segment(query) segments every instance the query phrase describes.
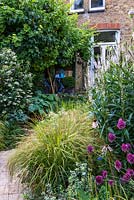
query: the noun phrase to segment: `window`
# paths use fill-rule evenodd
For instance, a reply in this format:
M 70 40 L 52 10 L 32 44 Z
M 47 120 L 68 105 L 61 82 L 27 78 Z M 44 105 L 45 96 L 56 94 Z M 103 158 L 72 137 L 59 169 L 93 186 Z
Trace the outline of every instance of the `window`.
M 118 63 L 119 48 L 118 50 L 120 39 L 120 32 L 117 30 L 105 30 L 98 32 L 98 33 L 93 39 L 95 43 L 94 47 L 92 51 L 92 57 L 90 63 L 89 72 L 89 76 L 90 84 L 92 87 L 95 83 L 95 78 L 99 76 L 99 72 L 100 70 L 105 71 L 107 70 L 109 66 L 111 61 L 116 63 L 117 61 Z
M 72 0 L 70 1 L 71 3 L 71 10 L 70 8 L 71 12 L 83 12 L 84 10 L 83 5 L 83 1 L 85 0 Z
M 92 11 L 100 11 L 105 9 L 105 0 L 89 0 L 89 10 Z
M 98 43 L 111 42 L 116 42 L 116 32 L 118 31 L 107 31 L 103 32 L 104 31 L 100 32 L 99 33 L 99 34 L 94 37 L 94 41 Z

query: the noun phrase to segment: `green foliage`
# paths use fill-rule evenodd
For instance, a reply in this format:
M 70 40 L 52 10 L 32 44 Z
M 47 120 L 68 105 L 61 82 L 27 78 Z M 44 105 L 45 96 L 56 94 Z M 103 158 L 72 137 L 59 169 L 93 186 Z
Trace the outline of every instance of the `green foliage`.
M 47 95 L 42 93 L 41 91 L 37 91 L 36 94 L 36 96 L 35 96 L 30 99 L 30 103 L 28 109 L 28 111 L 34 114 L 38 114 L 43 115 L 46 113 L 49 113 L 51 111 L 55 111 L 58 105 L 58 97 L 56 95 L 52 94 Z
M 42 192 L 42 195 L 37 197 L 33 194 L 34 195 L 30 195 L 30 191 L 29 193 L 24 195 L 27 200 L 34 200 L 38 198 L 41 200 L 57 200 L 55 199 L 64 200 L 71 200 L 75 199 L 82 200 L 89 200 L 89 192 L 88 175 L 88 167 L 86 163 L 81 164 L 77 163 L 76 162 L 76 166 L 74 170 L 72 171 L 70 171 L 70 175 L 68 178 L 68 185 L 66 189 L 60 186 L 58 186 L 58 190 L 57 193 L 53 191 L 53 189 L 51 185 L 49 184 L 47 185 L 46 190 L 47 191 Z
M 74 109 L 78 109 L 84 111 L 84 112 L 88 112 L 91 106 L 91 104 L 87 95 L 88 94 L 76 94 L 72 95 L 66 94 L 62 94 L 60 97 L 60 109 L 69 110 Z
M 11 158 L 9 162 L 10 173 L 19 173 L 21 178 L 24 183 L 30 187 L 33 192 L 38 191 L 40 196 L 42 191 L 45 191 L 47 184 L 52 184 L 53 189 L 57 188 L 60 184 L 65 187 L 67 183 L 67 179 L 69 172 L 75 168 L 75 163 L 86 159 L 87 153 L 87 145 L 93 142 L 93 132 L 90 125 L 91 121 L 87 118 L 87 114 L 84 113 L 78 110 L 74 110 L 66 112 L 61 112 L 58 114 L 53 113 L 49 120 L 43 121 L 36 125 L 34 129 L 36 133 L 31 135 L 27 138 L 19 145 L 14 154 Z
M 89 182 L 88 173 L 88 168 L 87 163 L 79 164 L 81 163 L 76 163 L 76 168 L 72 171 L 71 172 L 68 180 L 69 180 L 68 186 L 66 190 L 66 193 L 67 199 L 74 199 L 85 200 L 89 200 L 90 198 L 90 194 L 91 188 L 89 187 L 88 180 Z
M 29 102 L 29 100 L 31 97 L 32 91 L 31 93 L 32 85 L 32 75 L 18 63 L 17 59 L 16 54 L 9 49 L 2 49 L 0 52 L 0 109 L 1 117 L 4 115 L 9 115 L 15 113 L 13 112 L 18 112 L 18 110 L 22 110 L 24 111 Z
M 1 37 L 0 41 L 1 47 L 9 47 L 13 49 L 17 54 L 18 58 L 24 60 L 28 60 L 35 70 L 43 70 L 47 67 L 50 67 L 55 65 L 66 66 L 74 61 L 74 59 L 76 52 L 80 52 L 81 55 L 84 60 L 89 60 L 90 48 L 91 44 L 89 42 L 93 31 L 85 28 L 87 27 L 79 28 L 77 26 L 77 15 L 69 15 L 69 6 L 65 0 L 20 0 L 22 1 L 15 0 L 9 1 L 5 0 L 1 0 L 0 9 L 0 33 Z
M 117 185 L 113 187 L 107 185 L 107 184 L 99 186 L 98 187 L 94 181 L 94 176 L 92 176 L 92 171 L 88 167 L 87 163 L 76 163 L 76 166 L 74 170 L 70 172 L 70 174 L 68 178 L 68 184 L 67 188 L 64 188 L 60 186 L 57 186 L 58 188 L 57 192 L 54 191 L 52 186 L 49 183 L 46 187 L 46 191 L 42 192 L 41 196 L 36 196 L 35 194 L 28 190 L 24 195 L 24 199 L 29 200 L 57 200 L 55 199 L 62 200 L 75 200 L 73 199 L 82 200 L 108 200 L 113 199 L 124 200 L 128 200 L 127 195 L 128 194 L 121 195 L 121 190 L 125 191 L 124 190 L 125 187 L 124 187 L 120 185 L 120 189 Z M 131 200 L 134 198 L 130 198 Z
M 75 86 L 75 78 L 70 76 L 71 77 L 65 77 L 62 81 L 63 84 L 65 88 L 74 88 Z
M 8 118 L 10 122 L 11 121 L 14 122 L 12 121 L 16 122 L 15 121 L 19 123 L 26 123 L 27 122 L 29 118 L 28 115 L 23 112 L 23 110 L 16 110 L 18 111 L 14 111 L 10 114 L 8 114 Z
M 112 63 L 111 64 L 109 69 L 104 73 L 102 75 L 97 85 L 93 90 L 93 111 L 95 116 L 99 123 L 99 129 L 100 127 L 101 136 L 102 134 L 106 140 L 108 132 L 113 132 L 113 130 L 111 130 L 116 128 L 115 132 L 116 130 L 117 132 L 117 122 L 119 118 L 123 118 L 127 123 L 127 126 L 123 135 L 122 135 L 121 131 L 118 136 L 122 137 L 122 142 L 125 142 L 126 139 L 132 142 L 134 141 L 133 133 L 134 129 L 134 75 L 133 77 L 134 69 L 134 65 L 132 61 L 130 60 L 127 61 L 125 58 L 125 55 L 122 55 L 118 64 Z
M 1 137 L 0 144 L 0 150 L 6 150 L 14 148 L 16 145 L 20 140 L 23 135 L 24 137 L 24 132 L 20 126 L 14 123 L 8 122 L 10 121 L 6 121 L 4 122 L 0 121 L 0 139 Z

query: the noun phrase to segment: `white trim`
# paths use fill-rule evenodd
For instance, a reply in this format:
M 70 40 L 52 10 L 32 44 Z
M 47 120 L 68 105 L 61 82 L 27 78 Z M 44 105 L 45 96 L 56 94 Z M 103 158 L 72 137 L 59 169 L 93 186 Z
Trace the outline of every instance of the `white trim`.
M 91 1 L 93 0 L 89 0 L 89 11 L 101 11 L 105 10 L 105 0 L 103 0 L 103 6 L 99 7 L 96 7 L 92 8 L 91 5 Z
M 128 15 L 134 15 L 134 10 L 129 10 Z
M 84 8 L 82 9 L 71 9 L 70 7 L 70 12 L 73 13 L 79 13 L 84 12 Z

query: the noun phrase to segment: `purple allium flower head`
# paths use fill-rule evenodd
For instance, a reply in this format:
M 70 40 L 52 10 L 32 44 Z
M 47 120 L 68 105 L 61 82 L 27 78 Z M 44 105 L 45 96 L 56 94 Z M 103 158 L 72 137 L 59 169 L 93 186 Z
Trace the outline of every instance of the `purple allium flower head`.
M 126 123 L 121 117 L 118 121 L 117 126 L 118 129 L 124 129 L 126 127 Z
M 130 164 L 134 164 L 134 154 L 130 153 L 128 153 L 127 156 L 127 160 Z
M 92 153 L 94 151 L 94 147 L 90 145 L 88 145 L 87 150 L 88 153 Z
M 129 182 L 131 178 L 131 175 L 129 173 L 125 173 L 121 179 L 123 182 Z
M 123 143 L 121 146 L 121 150 L 124 152 L 129 152 L 131 148 L 131 145 L 129 143 L 125 144 Z
M 107 176 L 108 172 L 105 170 L 103 170 L 101 174 L 102 174 L 103 179 L 105 179 Z
M 131 144 L 127 143 L 128 149 L 129 152 L 131 148 Z
M 110 180 L 112 179 L 108 180 L 108 184 L 111 186 L 113 186 L 114 182 L 114 180 Z
M 111 133 L 108 134 L 108 139 L 111 144 L 116 138 L 115 134 Z
M 119 172 L 122 167 L 122 163 L 118 160 L 116 160 L 115 163 L 115 167 L 118 172 Z
M 103 176 L 99 175 L 97 176 L 96 177 L 96 183 L 97 185 L 101 185 L 103 182 Z
M 129 168 L 126 170 L 127 175 L 128 174 L 131 174 L 129 175 L 133 177 L 134 175 L 134 170 Z

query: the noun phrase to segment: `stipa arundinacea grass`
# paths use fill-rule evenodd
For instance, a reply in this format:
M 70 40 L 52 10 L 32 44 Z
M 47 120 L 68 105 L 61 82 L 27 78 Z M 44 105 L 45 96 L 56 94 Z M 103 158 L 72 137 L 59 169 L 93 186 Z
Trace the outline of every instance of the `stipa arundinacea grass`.
M 23 182 L 29 186 L 34 190 L 44 190 L 46 184 L 50 183 L 51 185 L 56 186 L 63 183 L 64 187 L 67 183 L 67 177 L 69 172 L 75 168 L 76 162 L 85 161 L 87 154 L 87 145 L 93 143 L 93 132 L 91 124 L 91 120 L 87 117 L 87 113 L 84 113 L 78 110 L 71 110 L 73 111 L 62 112 L 58 114 L 53 114 L 49 120 L 43 121 L 36 125 L 34 128 L 35 133 L 24 139 L 17 148 L 12 156 L 9 161 L 9 168 L 11 173 L 19 173 L 21 178 Z

